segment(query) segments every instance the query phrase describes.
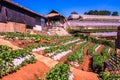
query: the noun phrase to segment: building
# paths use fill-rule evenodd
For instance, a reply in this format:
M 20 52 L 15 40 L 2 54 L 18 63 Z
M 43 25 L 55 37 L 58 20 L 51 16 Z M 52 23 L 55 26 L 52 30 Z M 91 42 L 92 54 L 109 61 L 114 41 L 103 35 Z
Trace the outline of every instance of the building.
M 116 38 L 115 43 L 116 47 L 115 47 L 117 51 L 117 55 L 120 56 L 120 25 L 118 28 L 117 36 L 117 40 Z
M 65 17 L 56 11 L 54 10 L 53 10 L 50 12 L 45 16 L 46 20 L 45 22 L 46 22 L 48 28 L 57 27 L 63 27 L 63 23 L 64 24 L 66 20 Z
M 25 32 L 27 28 L 32 29 L 37 25 L 40 25 L 41 23 L 41 21 L 40 20 L 45 18 L 41 15 L 32 11 L 17 4 L 9 0 L 0 0 L 0 32 Z
M 116 42 L 116 48 L 119 49 L 120 49 L 120 27 L 118 27 L 117 37 Z
M 76 28 L 90 29 L 100 29 L 98 28 L 105 29 L 111 29 L 116 28 L 116 30 L 119 25 L 120 27 L 120 16 L 109 16 L 95 15 L 83 15 L 75 14 L 71 14 L 68 19 L 69 26 L 71 26 L 75 28 L 78 27 Z

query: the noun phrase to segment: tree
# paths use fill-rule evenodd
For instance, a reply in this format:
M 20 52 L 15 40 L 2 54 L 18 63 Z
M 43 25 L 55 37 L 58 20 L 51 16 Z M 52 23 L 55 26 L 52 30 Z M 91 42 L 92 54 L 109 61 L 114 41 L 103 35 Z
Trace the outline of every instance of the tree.
M 89 13 L 85 12 L 83 13 L 86 15 Z
M 101 11 L 95 10 L 90 10 L 89 12 L 85 12 L 84 14 L 91 15 L 111 15 L 111 12 L 107 10 L 99 10 Z
M 112 14 L 112 16 L 119 16 L 117 11 L 114 11 Z
M 100 11 L 95 10 L 94 13 L 94 15 L 98 15 L 98 12 Z
M 109 15 L 110 17 L 111 13 L 111 12 L 107 10 L 100 10 L 99 13 L 99 15 Z
M 74 11 L 72 12 L 70 13 L 72 14 L 79 14 L 75 11 Z

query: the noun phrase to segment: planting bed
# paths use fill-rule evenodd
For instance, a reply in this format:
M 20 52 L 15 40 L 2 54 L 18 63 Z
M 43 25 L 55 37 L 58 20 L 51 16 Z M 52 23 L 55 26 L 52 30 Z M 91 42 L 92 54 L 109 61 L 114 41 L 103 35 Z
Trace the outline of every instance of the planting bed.
M 73 74 L 70 70 L 70 66 L 85 71 L 90 71 L 94 72 L 98 74 L 101 72 L 103 72 L 108 68 L 109 73 L 110 71 L 110 69 L 113 70 L 110 72 L 115 72 L 115 71 L 119 70 L 119 65 L 120 63 L 118 62 L 118 65 L 113 66 L 115 65 L 112 64 L 115 64 L 114 60 L 116 56 L 115 55 L 115 49 L 110 47 L 114 44 L 104 40 L 100 40 L 100 42 L 98 39 L 87 36 L 80 35 L 79 37 L 69 36 L 57 37 L 59 36 L 47 36 L 35 35 L 16 33 L 0 33 L 1 36 L 3 36 L 2 39 L 9 41 L 15 45 L 21 48 L 21 49 L 16 50 L 12 50 L 12 48 L 5 46 L 0 46 L 1 53 L 0 54 L 0 66 L 1 68 L 0 73 L 0 77 L 3 77 L 12 73 L 13 73 L 18 70 L 22 67 L 28 64 L 34 63 L 33 66 L 36 62 L 36 61 L 35 57 L 37 56 L 31 53 L 36 53 L 45 57 L 48 57 L 54 60 L 62 63 L 59 64 L 54 67 L 49 71 L 48 70 L 49 68 L 44 72 L 48 71 L 49 72 L 45 75 L 43 76 L 45 77 L 39 76 L 39 78 L 44 78 L 52 80 L 58 79 L 63 80 L 68 80 L 68 78 L 70 78 L 70 75 L 74 77 L 74 78 L 76 77 L 71 74 Z M 109 68 L 107 64 L 107 66 L 104 65 L 105 61 L 108 64 L 112 65 L 112 67 L 117 69 L 113 69 Z M 63 74 L 59 73 L 59 71 L 63 70 Z M 58 69 L 58 73 L 55 73 L 57 69 Z M 118 60 L 119 61 L 119 57 L 117 57 L 117 62 Z M 74 79 L 69 79 L 69 80 L 73 80 Z M 68 77 L 64 77 L 67 75 Z M 52 76 L 55 75 L 57 76 Z

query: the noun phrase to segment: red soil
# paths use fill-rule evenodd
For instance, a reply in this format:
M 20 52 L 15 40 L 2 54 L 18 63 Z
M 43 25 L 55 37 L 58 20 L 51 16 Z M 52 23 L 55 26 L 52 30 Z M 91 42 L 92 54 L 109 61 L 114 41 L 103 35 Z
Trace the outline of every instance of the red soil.
M 110 48 L 110 55 L 112 52 L 113 48 Z
M 90 69 L 89 70 L 91 61 L 91 56 L 87 55 L 89 56 L 84 56 L 83 58 L 82 69 L 85 71 L 89 71 Z
M 18 46 L 22 48 L 24 48 L 31 45 L 38 44 L 36 43 L 32 40 L 7 40 L 9 41 L 14 45 Z
M 77 45 L 73 47 L 72 50 L 73 51 L 74 51 L 80 46 L 78 45 Z
M 58 63 L 57 61 L 52 60 L 52 59 L 38 54 L 34 54 L 39 61 L 35 62 L 37 63 L 32 64 L 28 64 L 25 66 L 21 68 L 16 72 L 12 74 L 10 74 L 2 78 L 2 80 L 38 80 L 38 77 L 45 78 L 45 73 L 47 73 L 54 65 Z M 98 80 L 98 79 L 97 75 L 91 72 L 87 72 L 76 69 L 72 67 L 71 66 L 71 71 L 72 71 L 74 76 L 74 80 Z M 89 61 L 87 60 L 86 59 L 88 59 L 87 56 L 85 59 L 86 61 Z M 89 63 L 90 62 L 85 62 L 85 63 Z M 40 54 L 43 53 L 42 51 Z M 75 50 L 74 48 L 73 50 Z
M 68 53 L 65 57 L 64 55 L 60 60 L 57 61 L 62 62 L 66 62 L 67 60 L 67 56 L 68 56 L 72 53 Z
M 89 71 L 90 63 L 90 56 L 86 55 L 84 56 L 83 57 L 83 61 L 80 65 L 79 63 L 79 67 L 76 68 L 78 69 L 86 71 Z M 88 50 L 94 43 L 90 43 L 89 45 L 84 48 L 84 53 L 87 54 Z
M 117 56 L 120 56 L 120 49 L 117 49 Z
M 71 66 L 71 71 L 72 71 L 74 76 L 74 80 L 99 80 L 97 76 L 97 74 L 90 72 L 88 72 L 76 69 L 72 67 Z
M 97 49 L 96 53 L 99 54 L 100 54 L 102 50 L 104 47 L 104 45 L 102 45 Z
M 48 43 L 49 41 L 43 39 L 39 41 L 41 42 L 39 43 Z
M 0 45 L 5 45 L 10 47 L 15 50 L 17 49 L 21 49 L 8 41 L 3 39 L 0 39 Z
M 10 74 L 2 78 L 2 80 L 38 80 L 38 77 L 45 78 L 45 73 L 46 73 L 50 70 L 48 66 L 47 66 L 43 63 L 39 61 L 35 62 L 37 63 L 32 64 L 28 64 L 25 66 L 21 68 L 19 68 L 21 69 L 16 72 L 12 74 Z
M 40 55 L 44 55 L 46 53 L 42 50 L 40 51 L 39 51 L 34 52 Z
M 50 40 L 50 43 L 55 43 L 59 41 L 59 39 L 54 39 Z
M 99 80 L 97 76 L 97 74 L 90 72 L 83 71 L 75 68 L 73 67 L 72 67 L 69 69 L 73 72 L 74 78 L 74 80 Z M 44 63 L 51 68 L 54 66 L 56 66 L 54 65 L 58 63 L 58 61 L 55 61 L 52 59 L 51 58 L 40 55 L 39 55 L 35 53 L 34 54 L 38 60 Z
M 87 54 L 88 53 L 88 49 L 95 43 L 90 43 L 89 45 L 84 48 L 84 53 Z

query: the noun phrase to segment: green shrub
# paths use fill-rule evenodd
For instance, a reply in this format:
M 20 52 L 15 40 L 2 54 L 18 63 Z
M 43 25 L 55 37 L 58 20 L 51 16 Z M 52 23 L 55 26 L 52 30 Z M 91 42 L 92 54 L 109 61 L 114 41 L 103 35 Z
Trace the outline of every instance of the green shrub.
M 46 75 L 46 80 L 68 80 L 69 78 L 68 73 L 70 70 L 70 66 L 66 64 L 62 63 L 59 63 L 55 65 L 56 66 L 52 68 Z
M 114 74 L 110 72 L 100 72 L 99 75 L 99 79 L 102 80 L 120 80 L 120 75 L 118 74 Z
M 92 67 L 95 72 L 102 71 L 104 67 L 104 59 L 102 55 L 98 54 L 94 54 L 92 63 Z

